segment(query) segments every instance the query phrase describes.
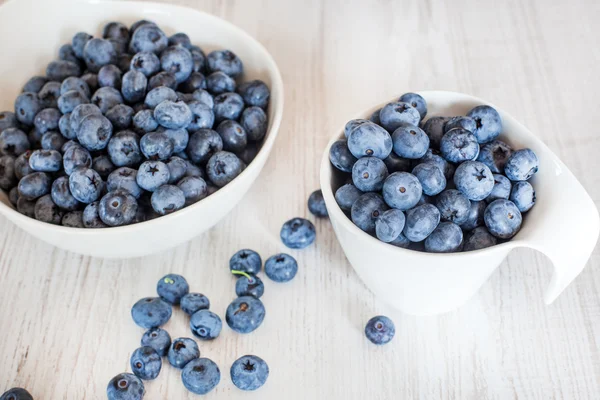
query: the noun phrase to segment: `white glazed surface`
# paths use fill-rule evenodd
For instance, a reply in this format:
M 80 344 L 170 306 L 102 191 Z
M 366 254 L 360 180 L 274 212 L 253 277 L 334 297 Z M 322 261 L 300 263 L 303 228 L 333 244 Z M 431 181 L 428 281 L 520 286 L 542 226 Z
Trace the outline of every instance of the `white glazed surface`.
M 333 190 L 338 187 L 333 176 L 334 168 L 329 161 L 329 147 L 342 136 L 343 127 L 338 130 L 326 149 L 322 159 L 320 181 L 330 218 L 338 239 L 350 263 L 367 286 L 382 300 L 394 307 L 409 314 L 420 315 L 438 314 L 457 308 L 475 294 L 513 248 L 520 247 L 529 247 L 544 253 L 554 263 L 554 274 L 545 294 L 545 301 L 549 304 L 563 291 L 584 268 L 596 243 L 600 231 L 598 211 L 589 195 L 569 170 L 540 140 L 508 114 L 497 108 L 503 120 L 503 132 L 499 138 L 517 149 L 528 147 L 535 151 L 540 161 L 539 171 L 531 181 L 536 192 L 537 202 L 535 207 L 525 215 L 522 229 L 511 241 L 486 249 L 471 252 L 447 254 L 430 254 L 395 247 L 381 242 L 362 231 L 352 223 L 335 202 Z M 490 103 L 480 99 L 460 93 L 437 91 L 418 92 L 426 99 L 428 106 L 428 117 L 439 115 L 446 116 L 463 115 L 475 106 Z M 386 102 L 361 114 L 356 118 L 367 118 Z
M 11 54 L 10 62 L 5 58 L 0 64 L 0 109 L 13 110 L 15 99 L 27 79 L 36 74 L 44 74 L 46 64 L 55 59 L 60 45 L 69 42 L 76 32 L 84 31 L 99 35 L 104 24 L 114 19 L 129 24 L 141 19 L 150 19 L 159 24 L 168 35 L 181 31 L 189 35 L 193 43 L 199 45 L 206 53 L 219 48 L 231 49 L 243 60 L 245 71 L 244 79 L 263 79 L 271 89 L 268 132 L 260 151 L 251 164 L 232 182 L 214 194 L 193 205 L 170 215 L 139 224 L 107 229 L 74 229 L 43 223 L 20 214 L 14 210 L 4 193 L 0 193 L 0 212 L 25 231 L 60 248 L 87 255 L 109 258 L 123 258 L 140 256 L 164 250 L 186 241 L 210 228 L 225 216 L 242 198 L 260 173 L 274 144 L 283 113 L 283 85 L 277 65 L 262 45 L 240 29 L 221 19 L 193 9 L 165 4 L 138 2 L 118 2 L 93 0 L 81 1 L 65 0 L 42 2 L 34 0 L 22 0 L 9 3 L 0 8 L 0 49 L 3 54 Z M 34 4 L 39 12 L 29 14 L 26 10 Z

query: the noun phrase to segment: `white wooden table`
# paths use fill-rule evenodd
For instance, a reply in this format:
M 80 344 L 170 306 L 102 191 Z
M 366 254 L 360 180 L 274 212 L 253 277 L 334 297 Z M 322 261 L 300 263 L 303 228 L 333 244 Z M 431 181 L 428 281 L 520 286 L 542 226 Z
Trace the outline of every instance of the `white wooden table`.
M 305 203 L 309 193 L 318 187 L 318 165 L 329 136 L 348 119 L 369 106 L 409 90 L 440 89 L 467 92 L 492 101 L 522 121 L 560 156 L 600 204 L 599 73 L 600 52 L 597 46 L 600 3 L 589 0 L 567 2 L 536 0 L 501 2 L 476 0 L 430 1 L 209 1 L 179 0 L 175 2 L 211 12 L 238 25 L 260 40 L 278 61 L 286 86 L 286 110 L 277 145 L 259 180 L 239 206 L 210 232 L 170 251 L 155 256 L 126 261 L 105 261 L 67 253 L 30 237 L 0 217 L 0 392 L 14 385 L 27 387 L 37 399 L 105 399 L 105 386 L 113 375 L 128 370 L 129 358 L 144 331 L 131 322 L 130 307 L 139 298 L 154 294 L 156 281 L 169 271 L 186 275 L 193 290 L 206 294 L 220 315 L 234 296 L 234 280 L 228 273 L 228 258 L 237 250 L 245 246 L 259 251 L 264 258 L 284 249 L 277 236 L 282 223 L 292 216 L 308 216 Z M 318 242 L 307 250 L 291 252 L 301 264 L 296 280 L 283 286 L 266 281 L 267 318 L 255 333 L 242 336 L 225 327 L 217 341 L 200 344 L 202 353 L 220 365 L 223 379 L 208 399 L 562 399 L 598 399 L 600 395 L 600 249 L 596 250 L 583 273 L 552 306 L 545 306 L 541 297 L 550 279 L 551 266 L 547 259 L 529 250 L 514 251 L 474 298 L 457 311 L 438 317 L 407 317 L 387 308 L 366 289 L 348 264 L 327 221 L 317 221 Z M 229 380 L 229 366 L 242 354 L 256 354 L 268 361 L 271 371 L 267 385 L 255 393 L 240 392 Z M 379 312 L 393 317 L 397 327 L 397 337 L 386 347 L 374 347 L 362 335 L 365 322 Z M 165 365 L 159 379 L 146 385 L 148 398 L 190 399 L 176 370 Z M 173 337 L 191 335 L 185 318 L 179 311 L 166 326 Z

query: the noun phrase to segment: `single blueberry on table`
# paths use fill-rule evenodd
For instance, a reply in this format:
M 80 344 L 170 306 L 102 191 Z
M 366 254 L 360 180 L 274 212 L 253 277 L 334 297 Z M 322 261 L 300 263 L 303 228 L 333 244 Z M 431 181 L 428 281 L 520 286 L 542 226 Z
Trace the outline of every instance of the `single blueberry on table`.
M 111 42 L 107 40 L 99 38 L 93 38 L 87 41 L 83 49 L 83 58 L 89 71 L 96 73 L 105 65 L 112 64 L 116 61 L 117 54 Z
M 145 393 L 145 389 L 141 380 L 133 374 L 127 373 L 122 373 L 112 378 L 107 387 L 107 394 L 108 400 L 142 400 Z
M 329 155 L 330 161 L 334 167 L 341 171 L 346 172 L 352 172 L 353 166 L 357 160 L 357 159 L 350 151 L 346 140 L 338 140 L 332 144 Z
M 128 130 L 124 130 L 117 133 L 110 139 L 107 148 L 108 154 L 113 164 L 118 167 L 126 166 L 131 167 L 135 166 L 142 161 L 142 153 L 139 146 L 140 140 L 139 136 L 132 131 Z
M 481 249 L 493 246 L 497 244 L 497 239 L 491 235 L 485 226 L 479 226 L 474 229 L 466 234 L 464 241 L 463 251 L 472 251 Z
M 513 150 L 509 145 L 499 140 L 495 140 L 480 147 L 480 152 L 477 160 L 488 166 L 493 173 L 503 173 L 507 161 Z
M 137 199 L 126 191 L 119 190 L 109 192 L 102 197 L 99 204 L 99 216 L 104 223 L 109 226 L 122 226 L 132 223 L 137 213 L 138 207 Z
M 56 179 L 53 183 L 51 189 L 51 197 L 54 203 L 62 209 L 69 211 L 73 211 L 79 208 L 80 203 L 74 198 L 70 192 L 69 185 L 69 177 L 63 176 Z
M 255 275 L 259 273 L 262 267 L 262 260 L 259 254 L 255 251 L 248 249 L 244 249 L 238 251 L 230 258 L 229 265 L 231 271 L 239 271 L 253 275 Z
M 371 234 L 375 233 L 376 228 L 375 223 L 381 214 L 389 208 L 381 195 L 373 192 L 362 194 L 353 204 L 351 210 L 351 218 L 354 224 L 364 231 Z
M 44 101 L 39 98 L 37 93 L 26 92 L 21 94 L 16 98 L 15 103 L 15 114 L 18 121 L 26 125 L 33 125 L 36 114 L 44 108 L 48 107 L 51 105 L 46 105 Z
M 148 91 L 161 86 L 167 87 L 173 90 L 177 89 L 177 82 L 174 76 L 167 72 L 161 71 L 149 79 L 147 87 Z
M 320 189 L 311 193 L 308 200 L 308 208 L 310 212 L 314 215 L 319 218 L 324 218 L 328 217 L 328 213 L 323 195 Z
M 443 172 L 437 165 L 431 162 L 419 163 L 414 169 L 413 167 L 412 174 L 419 180 L 424 194 L 430 196 L 435 196 L 444 190 L 447 182 Z
M 98 84 L 101 87 L 113 87 L 117 89 L 121 89 L 122 72 L 116 65 L 110 64 L 102 67 L 97 74 Z
M 525 181 L 530 179 L 538 171 L 539 163 L 537 156 L 531 149 L 521 149 L 512 152 L 506 163 L 504 170 L 506 177 L 513 181 Z
M 60 225 L 64 213 L 52 200 L 51 195 L 44 195 L 37 200 L 35 206 L 34 210 L 35 218 L 40 221 L 49 223 L 57 225 Z
M 520 181 L 515 183 L 510 194 L 510 199 L 517 207 L 522 214 L 530 210 L 534 205 L 536 200 L 536 196 L 535 191 L 531 184 L 525 181 Z
M 13 127 L 9 127 L 1 131 L 0 136 L 0 154 L 14 156 L 18 156 L 24 153 L 30 149 L 30 145 L 28 137 L 22 130 Z
M 182 297 L 180 301 L 180 308 L 187 314 L 191 316 L 195 313 L 200 310 L 208 310 L 210 307 L 210 302 L 208 298 L 204 295 L 199 293 L 188 293 Z
M 192 120 L 192 113 L 188 106 L 183 102 L 175 102 L 168 100 L 166 100 L 157 105 L 154 111 L 154 117 L 158 124 L 169 129 L 175 129 L 184 128 L 188 126 Z
M 403 233 L 406 238 L 412 242 L 420 242 L 426 239 L 438 225 L 440 221 L 440 212 L 434 205 L 426 203 L 411 209 L 406 212 L 406 221 Z
M 471 204 L 468 198 L 461 192 L 455 189 L 448 189 L 441 193 L 437 198 L 436 205 L 440 212 L 441 220 L 453 222 L 459 225 L 467 221 L 469 217 Z
M 371 122 L 366 122 L 359 125 L 351 131 L 347 141 L 348 148 L 353 155 L 357 158 L 366 156 L 375 157 L 383 160 L 388 157 L 392 150 L 393 144 L 390 134 L 384 129 L 382 127 Z
M 183 208 L 185 204 L 185 196 L 182 190 L 178 187 L 174 185 L 162 185 L 152 193 L 151 200 L 151 204 L 154 211 L 161 215 L 167 215 Z
M 123 97 L 119 91 L 114 88 L 110 87 L 102 87 L 97 90 L 94 94 L 91 99 L 91 103 L 97 106 L 101 110 L 102 114 L 106 114 L 110 109 L 119 104 L 124 103 Z
M 159 280 L 157 284 L 157 292 L 160 297 L 165 301 L 173 305 L 176 305 L 180 303 L 181 298 L 189 292 L 189 285 L 184 277 L 180 275 L 176 274 L 168 274 Z
M 26 151 L 17 157 L 14 162 L 14 173 L 17 179 L 17 180 L 21 180 L 24 176 L 28 175 L 34 171 L 30 168 L 29 163 L 29 159 L 31 155 L 32 151 Z M 11 161 L 6 160 L 9 162 Z
M 212 340 L 218 337 L 222 328 L 222 321 L 218 315 L 206 309 L 199 310 L 192 315 L 190 319 L 190 329 L 195 336 L 202 340 Z
M 242 97 L 246 105 L 259 107 L 263 109 L 266 109 L 268 105 L 270 96 L 270 91 L 267 85 L 263 81 L 259 80 L 253 80 L 251 81 L 245 82 L 239 85 L 237 91 Z
M 444 132 L 447 132 L 453 129 L 458 128 L 464 129 L 468 131 L 473 133 L 476 128 L 476 122 L 472 118 L 463 116 L 458 116 L 450 118 L 445 124 L 444 127 Z
M 162 161 L 167 159 L 174 153 L 174 145 L 165 132 L 157 131 L 145 134 L 140 141 L 140 147 L 141 151 L 145 157 L 150 160 L 160 160 Z
M 335 199 L 340 208 L 344 211 L 350 211 L 354 203 L 363 193 L 352 184 L 345 184 L 336 190 L 335 195 Z
M 234 92 L 236 88 L 236 83 L 234 79 L 221 71 L 217 71 L 212 73 L 206 77 L 206 83 L 205 87 L 211 94 L 216 95 L 227 92 Z
M 404 211 L 413 208 L 419 201 L 423 192 L 421 184 L 416 176 L 406 172 L 396 172 L 388 176 L 384 183 L 382 193 L 383 193 L 383 197 L 388 206 Z
M 260 300 L 250 296 L 241 296 L 234 300 L 228 307 L 226 311 L 226 321 L 231 329 L 239 333 L 249 333 L 257 329 L 263 321 L 265 316 L 265 308 L 263 304 Z
M 23 87 L 21 92 L 27 92 L 38 93 L 46 83 L 50 81 L 47 77 L 43 76 L 33 76 L 33 77 L 29 79 Z M 2 126 L 0 123 L 0 131 L 2 130 Z
M 502 199 L 498 199 L 489 204 L 484 213 L 484 222 L 490 233 L 496 237 L 502 239 L 510 239 L 519 232 L 522 222 L 522 217 L 521 213 L 515 204 L 511 201 Z
M 130 366 L 134 374 L 139 378 L 145 380 L 152 380 L 157 378 L 160 372 L 162 365 L 161 355 L 152 347 L 148 346 L 144 346 L 136 349 L 132 354 L 130 361 Z
M 259 357 L 252 355 L 245 355 L 236 360 L 232 365 L 230 369 L 230 376 L 235 386 L 242 390 L 248 391 L 252 391 L 257 389 L 264 385 L 268 378 L 269 374 L 269 368 L 266 362 Z
M 157 55 L 152 52 L 138 52 L 132 57 L 130 65 L 130 70 L 142 72 L 148 79 L 160 71 L 160 60 Z
M 498 112 L 492 107 L 486 105 L 482 105 L 474 108 L 467 113 L 467 116 L 473 119 L 476 124 L 474 131 L 472 131 L 479 143 L 487 143 L 497 138 L 502 131 L 502 121 Z
M 494 185 L 492 190 L 485 200 L 487 203 L 491 203 L 493 201 L 497 199 L 508 199 L 510 195 L 512 186 L 511 181 L 503 175 L 499 174 L 493 174 L 494 181 Z
M 223 149 L 232 152 L 238 152 L 243 150 L 247 146 L 248 140 L 247 134 L 245 130 L 238 122 L 230 120 L 223 120 L 218 126 L 216 130 L 219 134 L 223 142 Z
M 207 59 L 207 64 L 209 72 L 221 71 L 232 77 L 237 77 L 243 73 L 243 66 L 242 62 L 236 54 L 229 50 L 216 50 L 208 54 Z
M 168 182 L 170 175 L 168 167 L 166 164 L 160 161 L 144 161 L 139 168 L 136 177 L 136 181 L 139 186 L 146 191 L 153 192 Z
M 98 214 L 99 208 L 99 202 L 97 201 L 92 203 L 91 203 L 86 206 L 83 212 L 83 223 L 85 228 L 104 228 L 108 226 L 103 223 Z
M 104 183 L 101 177 L 95 170 L 89 168 L 81 167 L 74 170 L 69 177 L 69 187 L 72 194 L 78 201 L 88 204 L 99 199 L 102 191 L 104 188 Z
M 265 274 L 272 280 L 280 283 L 287 282 L 293 279 L 297 273 L 298 269 L 297 261 L 291 256 L 285 253 L 281 253 L 270 257 L 265 263 Z
M 244 273 L 244 275 L 239 277 L 236 281 L 235 290 L 237 296 L 251 296 L 256 298 L 260 298 L 264 293 L 264 284 L 261 279 L 257 276 L 255 276 Z
M 207 174 L 212 183 L 218 187 L 223 187 L 239 175 L 242 171 L 242 164 L 239 158 L 235 154 L 224 151 L 219 151 L 210 157 L 207 164 L 206 169 Z
M 0 400 L 33 400 L 33 398 L 28 391 L 22 388 L 14 388 L 10 389 L 0 396 Z
M 377 238 L 382 241 L 388 243 L 394 241 L 402 233 L 405 223 L 405 216 L 402 211 L 395 209 L 391 209 L 382 213 L 375 222 L 375 230 Z
M 448 161 L 455 163 L 476 159 L 479 153 L 479 145 L 476 138 L 473 133 L 461 128 L 456 128 L 447 132 L 442 138 L 440 144 L 440 150 L 443 157 Z
M 426 239 L 424 243 L 426 252 L 437 253 L 447 253 L 460 251 L 463 243 L 463 233 L 461 228 L 456 224 L 452 222 L 441 222 L 431 234 Z
M 166 356 L 169 348 L 171 344 L 171 338 L 168 332 L 160 328 L 152 328 L 147 331 L 143 334 L 141 341 L 141 346 L 148 346 L 154 349 L 161 357 Z
M 388 176 L 388 171 L 386 165 L 381 159 L 374 157 L 362 157 L 354 165 L 352 171 L 352 179 L 355 186 L 360 190 L 364 192 L 369 192 L 378 191 L 382 189 L 385 181 Z
M 131 103 L 135 103 L 139 102 L 143 100 L 146 93 L 148 82 L 146 76 L 142 72 L 134 70 L 130 70 L 124 74 L 122 81 L 121 93 L 125 101 Z
M 365 328 L 365 334 L 368 340 L 377 345 L 381 345 L 389 343 L 393 338 L 395 334 L 395 327 L 393 321 L 387 317 L 383 316 L 375 316 L 368 321 Z
M 303 249 L 313 243 L 316 237 L 316 233 L 314 225 L 308 220 L 301 218 L 294 218 L 284 223 L 280 232 L 280 237 L 284 245 L 292 249 Z
M 476 161 L 465 161 L 457 167 L 454 176 L 454 182 L 458 190 L 459 190 L 470 200 L 478 201 L 483 200 L 489 196 L 493 189 L 495 184 L 494 177 L 489 168 L 483 163 Z
M 480 226 L 484 226 L 484 213 L 487 206 L 486 201 L 471 201 L 471 204 L 466 221 L 461 223 L 460 225 L 462 229 L 468 231 Z
M 414 126 L 418 126 L 421 119 L 419 111 L 409 103 L 403 102 L 392 102 L 382 108 L 379 114 L 381 124 L 389 133 L 393 132 L 402 125 L 406 124 Z
M 223 142 L 220 135 L 215 131 L 211 129 L 199 129 L 190 136 L 186 151 L 192 162 L 197 163 L 206 163 L 214 154 L 223 150 Z
M 424 124 L 422 128 L 429 138 L 431 148 L 435 149 L 439 149 L 442 137 L 445 133 L 444 129 L 445 125 L 449 119 L 449 117 L 435 116 L 428 119 Z
M 2 156 L 0 159 L 0 189 L 8 190 L 17 184 L 15 172 L 15 157 L 11 156 Z
M 177 183 L 177 185 L 183 192 L 185 199 L 185 204 L 188 205 L 192 204 L 204 198 L 208 195 L 207 185 L 204 179 L 200 177 L 194 176 L 186 176 Z
M 174 340 L 173 340 L 167 354 L 168 361 L 173 367 L 181 369 L 186 366 L 189 362 L 200 357 L 200 352 L 197 343 L 193 340 L 189 338 L 179 338 Z
M 18 185 L 19 197 L 28 200 L 33 200 L 46 194 L 50 193 L 52 181 L 49 175 L 43 172 L 34 172 L 25 176 L 19 181 Z
M 204 128 L 212 128 L 214 124 L 215 117 L 212 108 L 204 103 L 197 100 L 193 100 L 187 103 L 189 108 L 192 113 L 192 119 L 190 123 L 187 127 L 188 130 L 193 132 Z M 254 125 L 250 125 L 252 128 L 257 129 Z M 252 124 L 253 120 L 250 121 Z
M 159 54 L 168 46 L 168 38 L 160 28 L 154 24 L 146 23 L 138 27 L 133 31 L 129 45 L 129 52 L 133 54 L 141 52 L 151 52 Z
M 206 394 L 215 388 L 220 381 L 220 371 L 216 363 L 207 358 L 198 358 L 188 363 L 182 370 L 182 381 L 184 385 L 190 392 L 201 395 Z
M 131 312 L 132 318 L 137 325 L 145 329 L 156 328 L 168 322 L 172 314 L 172 309 L 170 304 L 157 297 L 148 297 L 140 300 L 133 305 Z
M 139 111 L 134 115 L 132 120 L 133 126 L 137 132 L 146 133 L 154 131 L 158 128 L 158 124 L 154 118 L 152 110 L 144 109 Z
M 62 147 L 67 141 L 60 133 L 52 131 L 48 131 L 42 136 L 41 143 L 42 149 L 47 150 L 53 150 L 60 151 Z M 61 166 L 62 168 L 62 161 Z

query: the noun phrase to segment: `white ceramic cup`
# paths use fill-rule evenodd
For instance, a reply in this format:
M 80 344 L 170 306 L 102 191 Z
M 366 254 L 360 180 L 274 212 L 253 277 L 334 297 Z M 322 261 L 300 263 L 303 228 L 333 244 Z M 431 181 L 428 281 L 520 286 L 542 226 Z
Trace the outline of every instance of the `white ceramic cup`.
M 599 217 L 595 204 L 577 179 L 548 147 L 506 112 L 494 106 L 501 116 L 503 123 L 503 133 L 499 138 L 515 148 L 531 148 L 538 156 L 540 163 L 539 172 L 530 180 L 536 192 L 537 203 L 524 217 L 522 229 L 512 240 L 486 249 L 462 253 L 442 254 L 425 253 L 396 247 L 379 241 L 355 226 L 339 207 L 334 199 L 334 190 L 341 185 L 329 160 L 329 151 L 332 144 L 343 136 L 343 127 L 337 131 L 324 152 L 320 172 L 320 182 L 330 219 L 338 239 L 349 261 L 363 281 L 381 300 L 408 314 L 425 315 L 442 313 L 459 307 L 472 297 L 500 264 L 512 249 L 519 247 L 533 248 L 545 254 L 553 262 L 554 270 L 551 282 L 545 293 L 545 300 L 549 305 L 572 282 L 585 266 L 596 244 L 599 233 Z M 427 101 L 428 117 L 437 115 L 448 116 L 464 115 L 474 106 L 491 103 L 464 94 L 440 91 L 419 92 Z M 356 117 L 366 119 L 386 102 Z
M 15 99 L 28 79 L 35 75 L 44 75 L 47 64 L 58 57 L 58 50 L 61 44 L 70 43 L 74 34 L 82 30 L 98 37 L 105 23 L 112 21 L 119 21 L 130 24 L 140 19 L 154 20 L 168 35 L 178 32 L 184 32 L 207 53 L 215 49 L 230 49 L 240 57 L 244 64 L 244 80 L 261 79 L 270 87 L 269 127 L 260 152 L 245 170 L 229 184 L 212 195 L 195 204 L 169 215 L 139 224 L 105 229 L 80 229 L 51 225 L 27 217 L 14 210 L 5 193 L 0 193 L 0 213 L 27 232 L 58 247 L 75 252 L 104 258 L 120 258 L 140 256 L 164 250 L 188 240 L 207 230 L 228 214 L 242 198 L 261 172 L 276 139 L 283 112 L 283 84 L 278 67 L 271 56 L 261 44 L 237 27 L 212 15 L 184 7 L 157 3 L 87 0 L 60 0 L 54 1 L 21 0 L 11 1 L 0 7 L 0 50 L 4 55 L 0 67 L 0 110 L 13 110 Z

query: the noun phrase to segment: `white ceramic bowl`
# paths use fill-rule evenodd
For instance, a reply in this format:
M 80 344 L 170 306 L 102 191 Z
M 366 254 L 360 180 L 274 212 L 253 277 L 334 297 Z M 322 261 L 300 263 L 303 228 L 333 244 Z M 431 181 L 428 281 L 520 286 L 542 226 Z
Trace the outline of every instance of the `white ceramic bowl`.
M 552 302 L 583 269 L 597 242 L 599 231 L 599 219 L 598 212 L 591 198 L 570 171 L 539 139 L 507 113 L 496 107 L 503 120 L 504 133 L 499 137 L 516 148 L 528 147 L 535 151 L 540 161 L 539 171 L 532 180 L 537 196 L 536 206 L 525 216 L 522 229 L 511 241 L 485 249 L 471 252 L 447 254 L 433 254 L 398 248 L 380 241 L 357 228 L 336 203 L 333 190 L 340 186 L 329 159 L 329 149 L 334 142 L 343 136 L 343 127 L 337 131 L 325 151 L 321 164 L 320 181 L 330 218 L 338 239 L 348 259 L 365 284 L 380 298 L 392 306 L 409 314 L 422 315 L 442 313 L 456 308 L 472 297 L 513 248 L 528 247 L 544 253 L 554 263 L 554 274 L 545 295 L 546 304 Z M 427 100 L 429 116 L 439 115 L 448 116 L 463 115 L 475 106 L 490 103 L 474 97 L 458 93 L 437 91 L 419 92 Z M 357 118 L 366 118 L 386 103 L 360 114 Z
M 15 99 L 27 79 L 34 75 L 44 74 L 46 64 L 56 58 L 60 45 L 69 42 L 76 32 L 81 31 L 99 35 L 104 24 L 114 20 L 130 24 L 139 19 L 154 20 L 169 35 L 179 31 L 187 33 L 195 44 L 199 45 L 206 52 L 221 48 L 231 49 L 242 59 L 245 69 L 244 79 L 262 79 L 270 87 L 269 128 L 261 149 L 252 163 L 232 182 L 214 194 L 189 207 L 172 214 L 139 224 L 106 229 L 79 229 L 63 227 L 40 222 L 20 214 L 13 209 L 4 193 L 0 194 L 0 213 L 29 233 L 58 247 L 82 254 L 110 258 L 139 256 L 164 250 L 186 241 L 210 228 L 226 215 L 242 198 L 260 173 L 274 144 L 283 113 L 283 84 L 277 65 L 263 46 L 240 29 L 225 21 L 205 13 L 184 7 L 156 3 L 86 0 L 62 0 L 54 1 L 20 0 L 8 2 L 0 8 L 0 52 L 5 55 L 0 63 L 0 110 L 13 110 Z

